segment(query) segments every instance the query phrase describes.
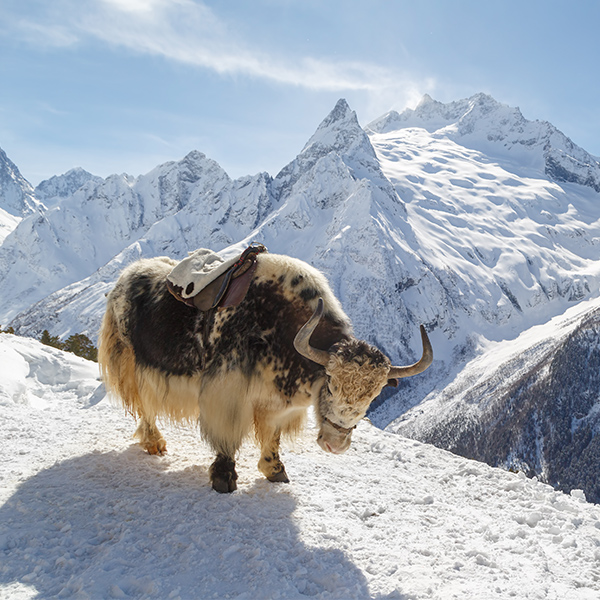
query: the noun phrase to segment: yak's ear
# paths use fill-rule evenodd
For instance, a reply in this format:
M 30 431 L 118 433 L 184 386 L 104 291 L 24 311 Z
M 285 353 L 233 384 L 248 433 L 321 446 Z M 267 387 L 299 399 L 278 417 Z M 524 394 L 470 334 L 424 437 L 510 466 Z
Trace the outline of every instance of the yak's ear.
M 392 387 L 398 387 L 399 383 L 398 379 L 394 379 L 396 378 L 392 379 L 388 379 L 387 384 L 387 386 Z

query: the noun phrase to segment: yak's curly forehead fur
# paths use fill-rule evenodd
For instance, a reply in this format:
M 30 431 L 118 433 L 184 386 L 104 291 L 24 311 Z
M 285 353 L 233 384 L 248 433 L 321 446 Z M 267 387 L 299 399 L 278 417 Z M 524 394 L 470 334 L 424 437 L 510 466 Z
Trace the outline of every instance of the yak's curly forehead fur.
M 389 371 L 391 364 L 388 358 L 376 348 L 363 341 L 353 339 L 342 341 L 334 345 L 330 350 L 330 359 L 326 369 L 330 379 L 331 392 L 338 398 L 343 400 L 357 408 L 364 403 L 368 405 L 387 383 Z

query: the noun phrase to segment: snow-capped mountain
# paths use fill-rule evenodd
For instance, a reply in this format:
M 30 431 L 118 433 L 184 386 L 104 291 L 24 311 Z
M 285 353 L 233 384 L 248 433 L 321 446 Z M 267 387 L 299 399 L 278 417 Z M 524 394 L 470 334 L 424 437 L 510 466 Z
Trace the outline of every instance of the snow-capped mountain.
M 9 159 L 4 151 L 0 147 L 0 245 L 7 235 L 16 228 L 22 217 L 35 212 L 41 205 L 34 195 L 34 191 L 31 185 L 24 179 L 16 165 Z
M 438 138 L 446 138 L 499 159 L 501 154 L 511 162 L 511 167 L 519 169 L 524 173 L 529 169 L 538 170 L 542 168 L 549 179 L 561 183 L 577 183 L 600 192 L 600 161 L 575 144 L 551 124 L 545 121 L 527 121 L 518 109 L 504 105 L 485 94 L 478 94 L 470 98 L 445 104 L 434 100 L 426 94 L 415 109 L 407 109 L 400 114 L 393 110 L 367 125 L 367 132 L 384 133 L 414 127 L 423 128 Z
M 57 204 L 23 220 L 0 247 L 0 323 L 12 325 L 20 333 L 38 337 L 43 328 L 60 337 L 80 332 L 95 338 L 104 307 L 104 297 L 125 265 L 138 258 L 166 254 L 179 259 L 200 246 L 221 249 L 236 242 L 264 242 L 271 252 L 292 254 L 325 271 L 360 336 L 381 347 L 397 365 L 412 362 L 420 352 L 418 324 L 425 323 L 435 348 L 435 363 L 424 375 L 403 382 L 386 401 L 373 406 L 372 421 L 383 428 L 426 398 L 433 399 L 492 343 L 514 340 L 533 326 L 545 324 L 584 300 L 597 297 L 600 284 L 600 227 L 598 162 L 548 123 L 526 121 L 519 111 L 482 94 L 446 105 L 425 97 L 416 109 L 386 115 L 363 129 L 347 103 L 341 99 L 321 124 L 299 155 L 274 178 L 265 173 L 232 181 L 218 165 L 197 151 L 135 179 L 126 175 L 99 180 L 91 178 L 69 196 L 48 192 Z
M 71 196 L 87 183 L 91 181 L 98 185 L 103 181 L 101 177 L 95 176 L 81 168 L 77 167 L 70 170 L 64 174 L 59 176 L 54 176 L 47 180 L 41 182 L 34 190 L 35 197 L 44 203 L 48 209 L 57 204 L 63 199 Z
M 0 596 L 5 600 L 60 598 L 202 598 L 347 600 L 352 599 L 479 599 L 493 600 L 555 598 L 593 600 L 600 594 L 599 549 L 600 507 L 587 502 L 579 489 L 567 495 L 522 475 L 496 469 L 378 429 L 363 420 L 354 433 L 352 447 L 345 455 L 325 454 L 318 446 L 313 422 L 293 445 L 283 445 L 283 457 L 292 481 L 288 484 L 271 484 L 257 471 L 258 451 L 249 441 L 240 452 L 238 488 L 232 495 L 217 494 L 210 488 L 208 470 L 212 455 L 193 428 L 163 426 L 170 448 L 167 456 L 150 456 L 130 439 L 136 421 L 98 392 L 97 365 L 30 340 L 0 333 L 0 427 L 8 436 L 10 450 L 0 455 Z
M 58 289 L 89 276 L 128 246 L 140 238 L 157 222 L 180 211 L 190 202 L 200 201 L 207 194 L 211 197 L 214 192 L 229 182 L 228 175 L 214 162 L 195 150 L 181 161 L 167 163 L 138 178 L 122 175 L 114 175 L 104 180 L 91 179 L 71 195 L 65 198 L 52 208 L 25 218 L 0 247 L 0 322 L 7 322 L 20 312 Z

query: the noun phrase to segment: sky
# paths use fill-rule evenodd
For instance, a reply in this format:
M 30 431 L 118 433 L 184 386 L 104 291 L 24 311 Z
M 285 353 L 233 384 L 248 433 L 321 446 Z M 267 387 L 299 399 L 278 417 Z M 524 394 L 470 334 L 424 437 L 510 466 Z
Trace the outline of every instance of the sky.
M 0 0 L 0 146 L 32 185 L 77 166 L 104 177 L 114 173 L 144 174 L 165 161 L 176 160 L 197 149 L 218 162 L 233 178 L 265 171 L 274 176 L 297 155 L 339 98 L 346 98 L 363 126 L 389 111 L 414 107 L 425 93 L 445 103 L 483 92 L 510 106 L 518 106 L 528 120 L 548 120 L 588 152 L 600 157 L 600 79 L 598 75 L 600 2 L 593 0 L 255 0 Z

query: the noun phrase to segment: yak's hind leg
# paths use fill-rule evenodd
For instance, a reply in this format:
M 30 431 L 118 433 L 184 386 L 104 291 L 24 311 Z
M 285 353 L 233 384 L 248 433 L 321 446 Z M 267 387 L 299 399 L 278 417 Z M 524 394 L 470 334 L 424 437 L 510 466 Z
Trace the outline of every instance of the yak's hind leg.
M 134 435 L 139 439 L 142 446 L 149 454 L 153 455 L 157 454 L 161 455 L 166 453 L 167 447 L 166 442 L 158 428 L 156 426 L 155 419 L 150 419 L 145 416 L 141 416 L 139 425 Z

